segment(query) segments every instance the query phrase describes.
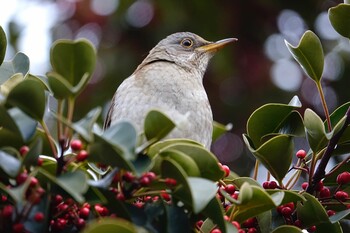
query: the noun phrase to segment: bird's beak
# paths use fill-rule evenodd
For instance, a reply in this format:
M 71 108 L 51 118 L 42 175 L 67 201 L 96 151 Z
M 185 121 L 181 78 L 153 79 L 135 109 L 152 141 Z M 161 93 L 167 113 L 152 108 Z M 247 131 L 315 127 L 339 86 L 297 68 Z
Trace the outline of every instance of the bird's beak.
M 238 39 L 236 38 L 227 38 L 215 42 L 211 42 L 208 44 L 206 44 L 198 48 L 200 51 L 209 52 L 215 52 L 222 48 L 228 44 L 238 41 Z

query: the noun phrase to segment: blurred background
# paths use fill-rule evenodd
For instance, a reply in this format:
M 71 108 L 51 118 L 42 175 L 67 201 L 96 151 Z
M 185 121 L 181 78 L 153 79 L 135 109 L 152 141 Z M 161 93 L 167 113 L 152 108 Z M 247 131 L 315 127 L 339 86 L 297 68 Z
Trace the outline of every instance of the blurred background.
M 246 122 L 252 112 L 262 105 L 270 102 L 287 103 L 294 95 L 298 95 L 303 105 L 303 109 L 310 107 L 323 116 L 321 104 L 313 82 L 308 79 L 292 58 L 285 45 L 284 40 L 296 45 L 303 33 L 310 28 L 321 38 L 325 54 L 325 66 L 323 78 L 325 95 L 330 111 L 350 100 L 349 84 L 350 62 L 350 43 L 334 31 L 329 22 L 327 12 L 329 8 L 343 2 L 338 0 L 295 0 L 291 1 L 277 0 L 194 0 L 190 1 L 184 0 L 61 0 L 0 0 L 0 24 L 6 32 L 9 42 L 6 60 L 12 59 L 17 51 L 21 51 L 29 56 L 31 63 L 31 73 L 43 75 L 50 70 L 49 51 L 52 42 L 58 39 L 65 38 L 73 39 L 86 38 L 95 45 L 98 55 L 98 63 L 92 81 L 80 98 L 75 116 L 79 119 L 95 106 L 102 106 L 106 110 L 117 87 L 125 78 L 129 76 L 157 42 L 172 33 L 180 31 L 191 31 L 207 39 L 213 41 L 229 37 L 236 37 L 240 40 L 220 51 L 212 60 L 204 79 L 204 83 L 213 109 L 214 119 L 223 124 L 232 123 L 232 130 L 213 144 L 212 149 L 222 163 L 228 164 L 238 175 L 248 175 L 255 161 L 246 149 L 241 136 L 245 131 Z M 307 149 L 301 140 L 297 149 Z

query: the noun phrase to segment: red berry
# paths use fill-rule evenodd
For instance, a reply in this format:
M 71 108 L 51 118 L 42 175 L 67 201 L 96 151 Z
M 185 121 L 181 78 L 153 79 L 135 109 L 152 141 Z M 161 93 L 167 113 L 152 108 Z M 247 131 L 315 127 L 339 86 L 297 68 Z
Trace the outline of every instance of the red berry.
M 269 187 L 269 181 L 265 181 L 265 183 L 264 181 L 262 185 L 264 189 L 268 189 Z
M 338 199 L 338 200 L 343 202 L 344 200 L 345 202 L 348 197 L 348 194 L 346 192 L 342 191 L 337 191 L 335 194 L 335 198 Z
M 199 228 L 201 228 L 201 227 L 203 224 L 203 220 L 200 220 L 196 222 L 196 226 Z
M 295 219 L 294 225 L 297 227 L 301 228 L 302 224 L 301 226 L 301 222 L 298 218 L 296 221 Z
M 222 169 L 225 173 L 225 177 L 229 176 L 230 172 L 230 168 L 226 165 L 222 165 L 221 167 Z
M 87 159 L 89 155 L 87 151 L 83 150 L 81 150 L 76 156 L 76 160 L 79 162 L 81 162 Z
M 78 218 L 75 224 L 78 229 L 80 230 L 85 227 L 86 223 L 84 219 L 80 218 Z
M 327 214 L 329 217 L 334 215 L 337 213 L 333 210 L 327 210 Z
M 12 232 L 15 233 L 20 233 L 24 232 L 25 229 L 23 224 L 21 223 L 17 223 L 13 225 L 12 228 Z
M 143 176 L 140 178 L 140 182 L 141 186 L 145 187 L 150 185 L 151 181 L 147 176 Z
M 82 141 L 78 139 L 75 139 L 71 141 L 70 145 L 72 150 L 74 151 L 78 151 L 82 149 L 83 145 Z
M 304 159 L 306 157 L 306 153 L 305 150 L 300 150 L 296 152 L 296 154 L 297 158 L 302 159 Z
M 0 201 L 2 202 L 6 202 L 8 200 L 7 196 L 3 195 L 1 195 L 1 197 Z
M 165 191 L 161 191 L 160 195 L 161 195 L 162 198 L 166 201 L 170 201 L 171 199 L 170 195 Z
M 257 229 L 255 228 L 249 228 L 247 232 L 248 233 L 257 233 Z
M 30 183 L 30 187 L 33 187 L 39 184 L 39 182 L 37 178 L 33 177 L 31 177 Z
M 8 205 L 4 206 L 2 213 L 2 216 L 5 218 L 10 218 L 12 216 L 13 212 L 14 209 L 12 205 Z
M 125 199 L 125 195 L 123 193 L 119 192 L 116 196 L 116 198 L 120 201 L 124 201 Z
M 22 146 L 19 150 L 21 156 L 25 156 L 29 151 L 31 149 L 27 146 Z
M 225 190 L 227 193 L 232 194 L 234 193 L 236 189 L 234 185 L 232 184 L 228 184 L 227 186 L 226 184 Z
M 65 211 L 70 207 L 66 204 L 63 203 L 57 206 L 57 210 L 60 212 L 64 212 Z
M 232 197 L 232 198 L 236 200 L 238 200 L 239 193 L 237 192 L 236 192 L 230 196 Z
M 221 230 L 216 228 L 217 229 L 214 229 L 210 232 L 213 233 L 221 233 Z
M 304 184 L 303 182 L 301 186 L 303 190 L 306 190 L 308 186 L 308 182 L 304 182 Z
M 170 178 L 166 178 L 165 180 L 165 184 L 168 186 L 176 186 L 177 185 L 177 181 L 174 179 Z
M 242 228 L 241 227 L 240 224 L 236 221 L 233 221 L 230 223 L 238 229 Z
M 284 206 L 284 207 L 288 207 L 292 210 L 294 210 L 295 206 L 296 205 L 292 202 L 288 202 L 290 203 L 286 203 Z
M 323 186 L 323 181 L 319 181 L 319 183 L 315 186 L 315 190 L 317 191 L 321 191 L 323 189 L 324 185 Z
M 311 232 L 315 232 L 316 230 L 316 226 L 311 226 L 312 227 L 308 228 L 308 231 Z
M 321 198 L 327 198 L 331 196 L 331 193 L 329 188 L 325 187 L 320 191 L 320 194 L 319 194 Z
M 133 174 L 130 172 L 128 171 L 124 173 L 122 177 L 126 182 L 132 182 L 135 178 Z
M 37 166 L 42 166 L 43 162 L 44 162 L 43 158 L 41 158 L 39 157 L 37 161 Z
M 28 178 L 28 174 L 26 172 L 22 172 L 24 173 L 20 173 L 16 178 L 16 181 L 18 185 L 23 184 L 26 180 Z
M 147 172 L 142 176 L 144 176 L 148 177 L 150 181 L 151 181 L 155 180 L 156 176 L 157 175 L 153 172 Z
M 225 221 L 229 221 L 229 217 L 226 215 L 224 215 L 224 219 Z
M 255 227 L 256 223 L 256 218 L 250 218 L 248 219 L 243 223 L 244 227 L 248 228 L 252 228 Z
M 85 219 L 88 218 L 88 217 L 90 213 L 90 209 L 86 207 L 82 207 L 79 212 L 79 215 L 80 217 Z
M 61 203 L 63 201 L 63 197 L 60 195 L 56 195 L 54 198 L 55 203 L 56 205 Z
M 293 213 L 293 210 L 289 207 L 284 207 L 281 209 L 281 213 L 284 217 L 288 217 L 292 215 L 291 214 Z
M 270 190 L 271 189 L 276 189 L 278 186 L 276 182 L 274 181 L 270 181 L 268 186 Z
M 238 233 L 246 233 L 244 229 L 238 229 Z
M 37 212 L 34 216 L 34 220 L 37 222 L 42 222 L 43 221 L 45 216 L 44 215 L 42 212 Z
M 350 173 L 348 172 L 342 172 L 344 173 L 340 173 L 337 177 L 337 182 L 339 185 L 343 185 L 349 183 L 350 181 Z

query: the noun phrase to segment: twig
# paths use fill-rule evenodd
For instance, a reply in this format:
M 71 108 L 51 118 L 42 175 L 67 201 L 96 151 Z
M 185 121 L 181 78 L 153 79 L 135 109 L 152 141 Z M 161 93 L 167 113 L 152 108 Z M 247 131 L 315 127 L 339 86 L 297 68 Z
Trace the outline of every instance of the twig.
M 315 173 L 312 178 L 312 180 L 311 185 L 309 185 L 306 191 L 307 192 L 311 194 L 314 192 L 316 186 L 322 178 L 326 177 L 325 176 L 325 171 L 326 167 L 335 148 L 340 138 L 348 126 L 350 122 L 350 107 L 349 107 L 345 115 L 346 117 L 345 121 L 341 129 L 332 137 L 328 143 L 326 150 L 323 155 Z

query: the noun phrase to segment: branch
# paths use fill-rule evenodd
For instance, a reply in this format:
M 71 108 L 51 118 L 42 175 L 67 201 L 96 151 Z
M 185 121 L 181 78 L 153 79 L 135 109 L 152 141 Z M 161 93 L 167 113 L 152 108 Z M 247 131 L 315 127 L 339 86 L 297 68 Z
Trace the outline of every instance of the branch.
M 350 106 L 345 114 L 346 118 L 344 124 L 337 134 L 335 134 L 330 140 L 328 144 L 325 152 L 321 159 L 320 163 L 312 179 L 312 184 L 308 186 L 307 190 L 305 191 L 311 194 L 314 192 L 316 186 L 325 176 L 325 171 L 326 167 L 335 148 L 340 138 L 348 126 L 350 122 Z

